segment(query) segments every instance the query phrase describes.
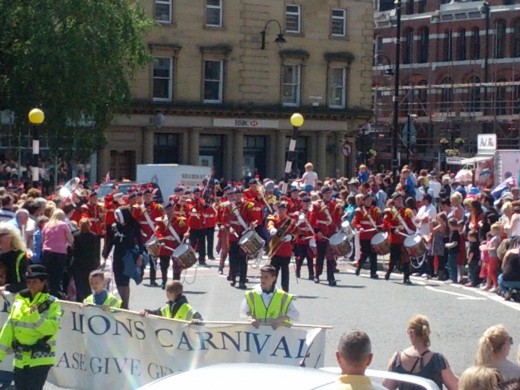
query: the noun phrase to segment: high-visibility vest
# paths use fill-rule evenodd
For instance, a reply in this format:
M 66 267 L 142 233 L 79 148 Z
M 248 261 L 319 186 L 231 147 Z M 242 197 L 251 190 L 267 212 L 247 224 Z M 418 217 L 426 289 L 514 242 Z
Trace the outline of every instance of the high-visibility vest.
M 293 298 L 292 294 L 287 293 L 281 289 L 277 289 L 273 294 L 268 307 L 266 307 L 259 291 L 254 290 L 246 292 L 245 297 L 248 304 L 251 317 L 263 323 L 270 323 L 281 316 L 286 316 L 287 314 L 288 308 Z M 290 320 L 283 322 L 290 323 Z
M 171 306 L 168 304 L 161 308 L 161 316 L 167 318 L 171 318 L 179 320 L 191 321 L 197 312 L 193 308 L 190 304 L 184 302 L 176 313 L 174 317 L 172 317 Z
M 116 308 L 120 308 L 122 304 L 122 300 L 118 299 L 117 297 L 110 293 L 108 293 L 106 298 L 102 305 L 103 306 L 113 307 Z M 93 293 L 86 298 L 84 299 L 83 303 L 88 304 L 95 304 L 94 297 Z
M 0 360 L 4 359 L 8 349 L 12 348 L 14 352 L 14 364 L 16 368 L 32 367 L 44 365 L 54 365 L 56 359 L 55 355 L 56 347 L 56 338 L 62 313 L 60 305 L 56 298 L 47 293 L 39 292 L 32 300 L 27 289 L 16 295 L 8 319 L 4 324 L 0 333 Z M 31 311 L 31 306 L 35 306 L 39 309 Z

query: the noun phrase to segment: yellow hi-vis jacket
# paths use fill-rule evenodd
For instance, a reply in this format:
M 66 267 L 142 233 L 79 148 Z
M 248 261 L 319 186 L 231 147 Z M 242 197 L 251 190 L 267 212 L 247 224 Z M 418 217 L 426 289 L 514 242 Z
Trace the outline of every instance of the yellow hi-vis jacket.
M 55 355 L 56 347 L 56 338 L 62 313 L 60 305 L 57 299 L 48 293 L 40 292 L 32 299 L 28 290 L 22 290 L 15 298 L 9 316 L 0 333 L 0 361 L 4 359 L 8 349 L 12 348 L 14 352 L 14 364 L 16 368 L 32 367 L 44 365 L 54 365 L 56 359 Z M 34 305 L 37 310 L 30 310 Z
M 268 307 L 266 307 L 259 291 L 253 290 L 246 292 L 245 297 L 249 307 L 250 315 L 254 318 L 262 323 L 270 323 L 281 316 L 287 316 L 288 308 L 293 298 L 292 294 L 287 293 L 281 289 L 276 289 L 272 297 Z M 290 319 L 283 322 L 289 324 L 291 323 Z
M 102 305 L 102 306 L 106 306 L 116 308 L 120 308 L 122 304 L 122 300 L 118 299 L 117 297 L 110 293 L 108 293 L 106 298 Z M 94 295 L 92 294 L 83 300 L 83 303 L 88 304 L 94 305 L 95 304 L 94 299 Z
M 167 318 L 171 318 L 179 320 L 191 321 L 193 319 L 200 319 L 200 316 L 193 308 L 189 303 L 183 303 L 177 312 L 176 312 L 174 317 L 172 317 L 171 306 L 169 303 L 161 308 L 161 316 Z

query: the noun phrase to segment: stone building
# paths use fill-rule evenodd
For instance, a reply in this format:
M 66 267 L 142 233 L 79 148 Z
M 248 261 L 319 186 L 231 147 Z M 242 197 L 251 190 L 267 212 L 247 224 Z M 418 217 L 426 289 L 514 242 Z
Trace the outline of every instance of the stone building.
M 301 0 L 280 1 L 264 0 L 147 0 L 145 9 L 158 25 L 146 38 L 153 61 L 147 68 L 138 73 L 131 84 L 134 98 L 131 114 L 117 115 L 107 133 L 108 144 L 98 155 L 98 177 L 110 171 L 112 177 L 134 177 L 136 163 L 172 163 L 214 166 L 217 177 L 238 178 L 257 173 L 262 176 L 283 178 L 287 149 L 292 129 L 289 120 L 292 113 L 299 112 L 306 118 L 297 139 L 295 171 L 301 171 L 306 161 L 312 161 L 320 175 L 342 175 L 352 169 L 351 157 L 342 155 L 342 146 L 370 119 L 372 99 L 373 2 L 369 0 Z M 265 45 L 262 49 L 262 31 L 265 31 Z

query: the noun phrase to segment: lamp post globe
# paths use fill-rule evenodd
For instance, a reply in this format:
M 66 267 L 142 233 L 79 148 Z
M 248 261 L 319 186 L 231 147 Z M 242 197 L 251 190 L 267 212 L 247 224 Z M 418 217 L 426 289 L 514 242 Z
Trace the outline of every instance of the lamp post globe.
M 41 109 L 37 108 L 33 108 L 29 113 L 28 116 L 29 122 L 34 125 L 38 125 L 44 122 L 45 117 L 44 113 Z
M 304 117 L 299 113 L 295 113 L 291 115 L 290 122 L 293 127 L 301 127 L 304 123 Z

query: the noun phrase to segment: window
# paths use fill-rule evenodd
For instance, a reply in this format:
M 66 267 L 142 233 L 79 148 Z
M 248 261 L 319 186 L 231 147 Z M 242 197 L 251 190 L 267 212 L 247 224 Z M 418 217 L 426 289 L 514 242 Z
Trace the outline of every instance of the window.
M 286 26 L 285 27 L 286 33 L 301 33 L 301 7 L 298 5 L 287 5 L 286 7 L 285 22 Z
M 452 42 L 453 37 L 453 33 L 451 29 L 445 31 L 444 37 L 443 54 L 443 61 L 452 61 L 453 59 L 453 46 L 452 48 L 453 40 Z
M 160 164 L 169 163 L 180 163 L 179 154 L 179 145 L 181 145 L 180 134 L 158 133 L 154 133 L 154 155 L 153 159 L 154 163 Z
M 330 71 L 329 96 L 329 108 L 346 108 L 346 81 L 347 69 L 343 67 L 340 68 L 331 68 Z
M 470 84 L 474 85 L 470 87 L 469 94 L 469 111 L 472 112 L 479 112 L 481 109 L 481 99 L 480 84 L 480 80 L 477 76 L 472 76 L 469 81 Z
M 466 31 L 465 29 L 461 29 L 459 32 L 458 43 L 457 55 L 457 59 L 460 61 L 466 60 L 467 52 Z
M 470 60 L 475 60 L 480 58 L 480 31 L 478 27 L 474 27 L 476 28 L 473 28 L 471 33 L 470 52 Z
M 331 35 L 337 37 L 346 37 L 346 10 L 342 9 L 333 9 L 331 17 L 332 17 L 331 24 Z
M 418 12 L 420 13 L 424 13 L 426 9 L 426 0 L 419 0 L 418 7 Z
M 504 58 L 505 54 L 506 31 L 506 24 L 504 20 L 497 20 L 495 24 L 495 58 Z
M 428 114 L 428 91 L 427 87 L 428 83 L 426 80 L 422 80 L 419 82 L 418 95 L 419 111 L 418 109 L 419 116 L 427 116 Z
M 205 60 L 204 63 L 204 92 L 203 90 L 204 98 L 204 103 L 222 103 L 223 97 L 223 70 L 224 60 Z
M 418 63 L 427 63 L 429 60 L 429 31 L 428 27 L 424 27 L 420 29 L 419 34 L 420 37 L 418 51 Z
M 155 0 L 155 21 L 161 23 L 171 23 L 172 21 L 172 0 Z
M 283 65 L 282 74 L 282 104 L 285 106 L 299 106 L 300 102 L 300 94 L 301 86 L 300 82 L 301 78 L 301 65 Z
M 206 0 L 206 26 L 217 27 L 222 27 L 222 0 Z
M 512 41 L 512 57 L 520 57 L 520 19 L 519 19 L 514 22 L 513 28 Z
M 407 16 L 408 15 L 410 15 L 414 13 L 414 0 L 407 0 L 406 4 L 406 8 L 405 8 Z
M 442 81 L 443 86 L 441 94 L 441 111 L 444 112 L 449 112 L 452 110 L 453 98 L 453 81 L 449 76 Z
M 520 85 L 516 85 L 514 86 L 513 95 L 513 114 L 520 114 Z M 516 79 L 515 81 L 520 83 L 520 79 Z
M 153 60 L 153 101 L 172 101 L 172 96 L 173 72 L 172 59 L 163 57 L 155 57 Z
M 496 87 L 495 110 L 496 115 L 506 115 L 507 107 L 507 91 L 506 87 L 502 85 L 503 86 L 498 86 Z M 505 83 L 508 81 L 505 79 L 500 79 L 499 78 L 498 83 Z
M 405 31 L 404 36 L 405 42 L 404 40 L 403 53 L 403 63 L 405 64 L 409 64 L 413 62 L 413 52 L 414 38 L 414 34 L 413 29 L 409 29 Z

